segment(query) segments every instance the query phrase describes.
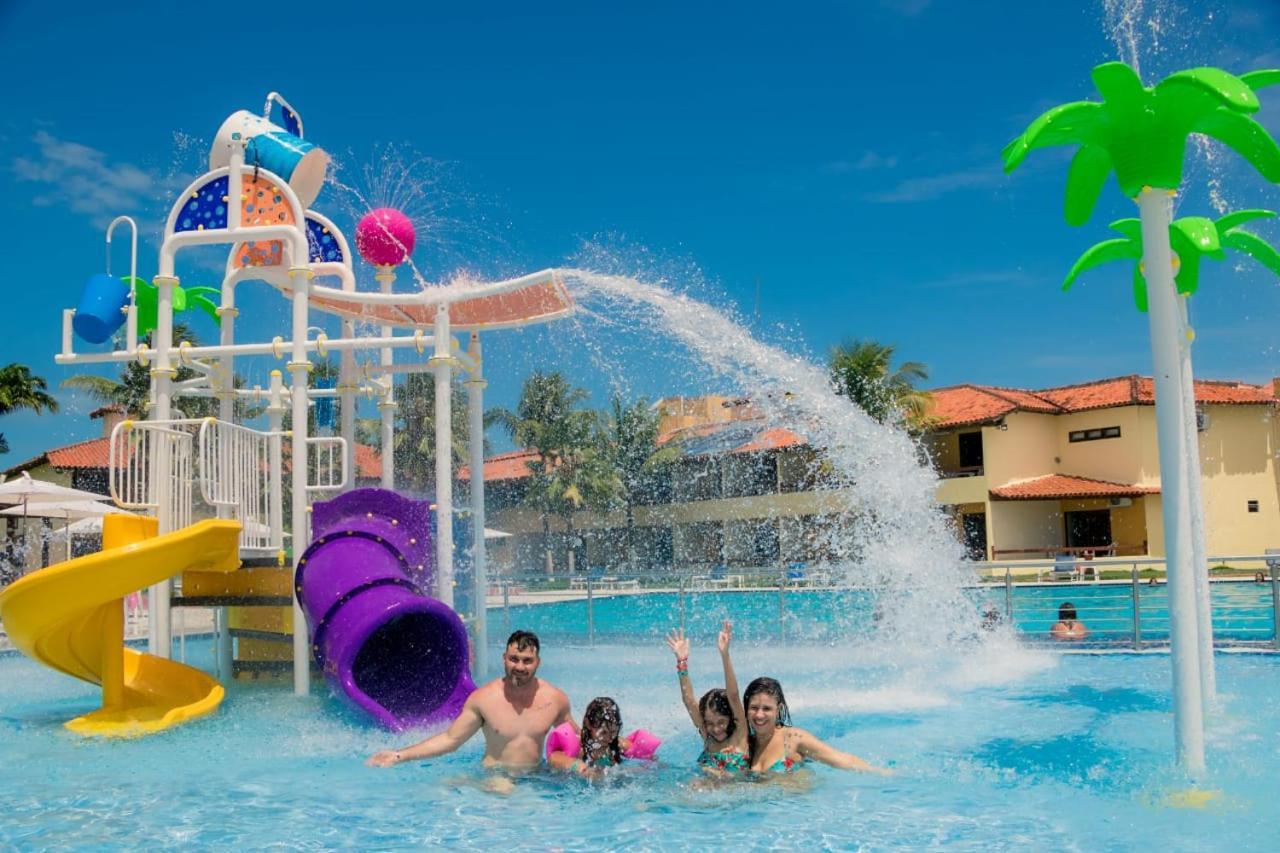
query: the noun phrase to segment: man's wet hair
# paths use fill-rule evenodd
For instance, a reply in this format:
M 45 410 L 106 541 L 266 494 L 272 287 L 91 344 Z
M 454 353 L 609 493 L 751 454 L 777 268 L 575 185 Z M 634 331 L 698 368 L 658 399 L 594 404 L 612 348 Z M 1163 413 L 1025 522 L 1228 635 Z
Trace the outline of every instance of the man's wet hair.
M 704 719 L 705 728 L 705 718 L 708 708 L 728 718 L 729 722 L 726 729 L 726 739 L 732 736 L 736 730 L 736 722 L 727 691 L 723 688 L 715 688 L 706 692 L 698 702 L 700 716 Z
M 530 631 L 521 630 L 517 630 L 510 635 L 507 642 L 507 647 L 515 646 L 518 651 L 524 651 L 531 648 L 536 654 L 540 656 L 540 641 L 536 634 Z

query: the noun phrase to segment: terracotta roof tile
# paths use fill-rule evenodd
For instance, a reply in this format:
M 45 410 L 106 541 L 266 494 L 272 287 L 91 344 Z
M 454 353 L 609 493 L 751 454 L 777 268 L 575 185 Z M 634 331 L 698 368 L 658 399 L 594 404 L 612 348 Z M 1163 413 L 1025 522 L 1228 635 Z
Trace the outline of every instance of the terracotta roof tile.
M 44 454 L 51 466 L 59 468 L 107 468 L 109 463 L 109 438 L 103 437 L 50 450 Z
M 1155 404 L 1152 378 L 1131 375 L 1035 391 L 968 384 L 932 390 L 933 404 L 930 411 L 934 419 L 934 428 L 942 429 L 993 422 L 1012 411 L 1027 411 L 1059 414 L 1122 406 Z M 1195 384 L 1196 402 L 1218 405 L 1276 405 L 1278 401 L 1269 386 L 1256 386 L 1241 382 L 1197 380 Z
M 522 479 L 532 475 L 532 471 L 527 465 L 539 457 L 534 451 L 520 450 L 490 457 L 484 461 L 483 470 L 484 482 L 490 482 Z M 463 465 L 458 472 L 458 480 L 469 481 L 471 477 L 470 467 Z
M 1124 484 L 1064 474 L 1053 474 L 1027 480 L 1012 482 L 990 490 L 991 497 L 996 500 L 1020 500 L 1125 497 L 1133 497 L 1159 493 L 1160 487 Z

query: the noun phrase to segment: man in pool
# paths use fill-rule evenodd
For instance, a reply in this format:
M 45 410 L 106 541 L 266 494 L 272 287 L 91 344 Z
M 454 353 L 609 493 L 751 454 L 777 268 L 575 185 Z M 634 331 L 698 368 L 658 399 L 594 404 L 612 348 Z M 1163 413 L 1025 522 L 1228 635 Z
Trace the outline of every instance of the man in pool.
M 503 659 L 505 675 L 475 690 L 466 701 L 459 715 L 446 730 L 411 746 L 377 752 L 366 761 L 368 766 L 387 767 L 406 761 L 431 758 L 454 752 L 479 731 L 483 730 L 486 744 L 483 763 L 486 768 L 527 769 L 540 765 L 545 739 L 550 729 L 563 722 L 573 723 L 569 700 L 561 690 L 536 676 L 540 661 L 540 643 L 535 633 L 519 630 L 509 637 Z

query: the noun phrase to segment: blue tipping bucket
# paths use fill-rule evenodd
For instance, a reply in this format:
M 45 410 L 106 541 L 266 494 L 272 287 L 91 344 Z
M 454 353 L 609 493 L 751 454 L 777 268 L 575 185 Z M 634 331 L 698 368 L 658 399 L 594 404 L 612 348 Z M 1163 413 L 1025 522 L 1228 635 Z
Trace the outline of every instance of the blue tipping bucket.
M 96 344 L 105 342 L 124 323 L 126 316 L 122 311 L 129 303 L 130 287 L 119 279 L 103 272 L 90 277 L 84 287 L 72 323 L 75 333 L 85 341 Z

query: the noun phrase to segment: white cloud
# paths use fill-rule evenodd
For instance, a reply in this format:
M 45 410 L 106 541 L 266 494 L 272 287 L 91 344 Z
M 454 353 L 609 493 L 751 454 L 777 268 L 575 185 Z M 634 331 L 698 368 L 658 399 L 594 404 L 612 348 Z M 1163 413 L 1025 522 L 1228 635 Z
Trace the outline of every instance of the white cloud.
M 893 155 L 884 155 L 868 150 L 856 159 L 841 159 L 823 164 L 822 171 L 833 174 L 845 174 L 857 171 L 863 171 L 895 168 L 899 162 L 898 157 Z
M 36 149 L 33 157 L 15 157 L 9 164 L 9 169 L 18 181 L 37 185 L 29 203 L 39 206 L 64 206 L 89 218 L 95 225 L 104 226 L 113 216 L 124 213 L 135 213 L 150 206 L 150 198 L 157 184 L 155 175 L 129 163 L 110 162 L 104 152 L 79 143 L 60 139 L 44 130 L 39 130 L 32 139 Z
M 987 168 L 976 168 L 932 176 L 911 178 L 902 181 L 891 189 L 883 192 L 868 194 L 867 199 L 874 202 L 891 203 L 926 201 L 935 199 L 955 191 L 996 186 L 1003 183 L 1007 179 L 997 164 Z

